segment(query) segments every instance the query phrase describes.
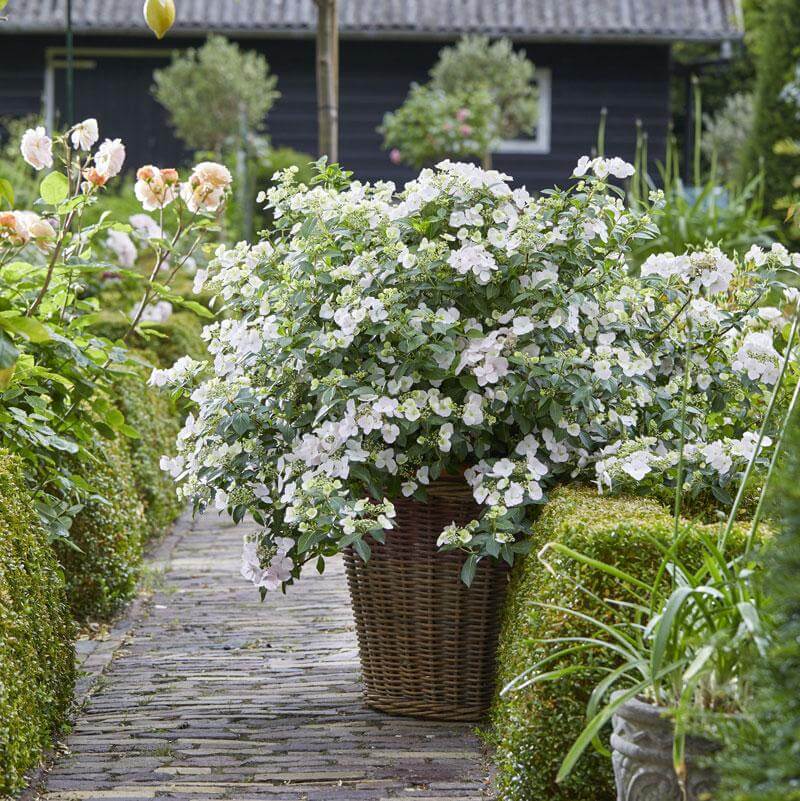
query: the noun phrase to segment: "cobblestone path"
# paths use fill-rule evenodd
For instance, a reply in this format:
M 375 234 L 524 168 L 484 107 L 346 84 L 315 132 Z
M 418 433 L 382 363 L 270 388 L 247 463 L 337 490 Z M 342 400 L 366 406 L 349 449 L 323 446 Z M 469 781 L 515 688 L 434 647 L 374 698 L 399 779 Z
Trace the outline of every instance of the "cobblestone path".
M 343 569 L 336 559 L 322 577 L 312 569 L 292 592 L 270 596 L 264 604 L 238 574 L 242 526 L 234 527 L 213 516 L 202 517 L 191 530 L 179 529 L 163 546 L 171 555 L 149 601 L 137 605 L 116 629 L 118 642 L 103 643 L 100 650 L 107 664 L 66 741 L 68 752 L 57 760 L 45 781 L 43 797 L 51 801 L 170 799 L 179 800 L 372 801 L 391 799 L 483 801 L 487 796 L 480 745 L 468 725 L 429 723 L 381 715 L 363 706 L 360 692 L 356 646 Z

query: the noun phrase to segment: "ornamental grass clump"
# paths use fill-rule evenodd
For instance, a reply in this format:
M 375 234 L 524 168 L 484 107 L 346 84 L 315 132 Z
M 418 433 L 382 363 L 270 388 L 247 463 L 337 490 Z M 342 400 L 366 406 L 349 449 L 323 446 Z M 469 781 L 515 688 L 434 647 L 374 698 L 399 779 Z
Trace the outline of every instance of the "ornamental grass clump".
M 574 186 L 534 197 L 498 172 L 446 160 L 397 191 L 393 183 L 364 184 L 323 163 L 311 186 L 295 184 L 291 169 L 268 194 L 276 229 L 259 243 L 219 249 L 208 270 L 197 273 L 196 288 L 216 293 L 227 316 L 204 329 L 211 356 L 205 363 L 183 358 L 172 369 L 155 371 L 150 381 L 190 393 L 195 405 L 179 437 L 179 455 L 163 462 L 197 506 L 225 509 L 238 521 L 249 511 L 262 528 L 245 543 L 243 573 L 263 590 L 294 582 L 307 562 L 317 562 L 349 546 L 368 559 L 371 542 L 391 535 L 396 497 L 426 501 L 428 485 L 443 475 L 464 475 L 484 512 L 468 524 L 443 529 L 439 547 L 464 551 L 467 583 L 481 558 L 514 559 L 530 526 L 531 508 L 545 503 L 551 486 L 580 478 L 595 480 L 602 492 L 675 484 L 683 431 L 686 498 L 729 501 L 731 482 L 757 448 L 759 428 L 797 294 L 775 281 L 774 256 L 755 248 L 740 259 L 712 247 L 683 254 L 660 254 L 645 261 L 640 277 L 631 275 L 625 260 L 633 241 L 655 234 L 649 217 L 629 211 L 609 179 L 630 176 L 633 167 L 619 159 L 583 158 L 577 164 Z M 692 364 L 685 414 L 679 421 L 686 359 Z M 760 470 L 768 440 L 762 439 L 755 466 Z M 776 306 L 763 306 L 771 287 Z

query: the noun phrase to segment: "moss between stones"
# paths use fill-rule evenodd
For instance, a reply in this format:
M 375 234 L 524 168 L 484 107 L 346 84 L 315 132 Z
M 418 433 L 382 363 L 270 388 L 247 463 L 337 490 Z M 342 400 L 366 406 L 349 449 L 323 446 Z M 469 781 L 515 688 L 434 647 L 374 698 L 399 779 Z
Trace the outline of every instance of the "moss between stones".
M 576 589 L 573 582 L 549 573 L 537 559 L 537 551 L 548 541 L 559 541 L 582 553 L 619 566 L 646 581 L 655 575 L 662 554 L 653 542 L 670 543 L 673 536 L 673 520 L 669 511 L 654 501 L 638 498 L 601 497 L 590 488 L 565 487 L 555 491 L 534 527 L 533 551 L 515 566 L 499 645 L 499 688 L 548 654 L 555 648 L 539 641 L 546 638 L 595 634 L 591 626 L 568 614 L 535 606 L 535 602 L 555 604 L 610 619 L 611 615 L 590 600 L 587 594 Z M 538 683 L 495 700 L 491 716 L 492 730 L 488 736 L 497 751 L 499 798 L 503 801 L 613 801 L 616 797 L 610 759 L 589 748 L 565 783 L 554 783 L 562 760 L 584 726 L 586 705 L 593 686 L 592 677 L 581 672 L 567 675 L 564 679 Z M 551 552 L 550 563 L 600 597 L 631 601 L 620 593 L 620 584 L 603 573 Z M 689 534 L 681 554 L 690 564 L 701 558 L 702 546 Z M 592 659 L 597 666 L 610 664 L 605 652 L 589 657 L 584 653 L 573 658 L 577 665 Z M 731 544 L 743 541 L 743 531 L 735 532 Z M 570 664 L 568 656 L 558 666 Z
M 62 722 L 72 696 L 74 669 L 72 639 L 74 632 L 66 597 L 64 579 L 24 484 L 19 460 L 0 450 L 0 795 L 13 793 L 23 785 L 24 773 L 37 763 L 43 750 L 48 747 L 53 732 Z
M 145 529 L 144 509 L 138 495 L 127 443 L 120 437 L 114 440 L 102 440 L 90 451 L 92 457 L 81 464 L 78 471 L 101 498 L 90 501 L 76 517 L 70 531 L 70 540 L 77 548 L 57 543 L 57 553 L 65 571 L 71 608 L 77 620 L 110 618 L 135 593 Z

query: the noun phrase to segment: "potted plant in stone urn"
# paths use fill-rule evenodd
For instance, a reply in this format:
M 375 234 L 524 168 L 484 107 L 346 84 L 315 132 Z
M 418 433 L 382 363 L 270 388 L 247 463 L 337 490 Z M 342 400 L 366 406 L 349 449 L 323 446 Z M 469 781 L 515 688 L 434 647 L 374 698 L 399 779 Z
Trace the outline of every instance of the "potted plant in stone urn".
M 181 483 L 181 494 L 199 507 L 214 506 L 240 520 L 249 512 L 261 529 L 244 540 L 243 572 L 263 593 L 293 585 L 309 565 L 321 571 L 328 557 L 344 552 L 353 601 L 368 704 L 390 712 L 440 718 L 475 719 L 486 709 L 493 692 L 494 650 L 508 567 L 528 547 L 525 540 L 536 506 L 545 502 L 548 487 L 587 471 L 613 441 L 626 437 L 646 417 L 649 425 L 670 412 L 669 396 L 642 391 L 651 373 L 667 386 L 679 361 L 670 338 L 662 336 L 675 312 L 674 293 L 642 289 L 626 270 L 625 254 L 632 240 L 650 235 L 652 222 L 627 210 L 609 178 L 624 179 L 633 168 L 619 159 L 583 159 L 577 165 L 575 186 L 535 198 L 497 171 L 445 161 L 397 190 L 392 182 L 362 183 L 322 160 L 310 185 L 297 184 L 290 167 L 266 194 L 276 225 L 257 243 L 220 247 L 208 270 L 197 271 L 196 288 L 218 296 L 225 315 L 205 329 L 211 358 L 205 364 L 185 358 L 152 379 L 191 396 L 194 406 L 179 437 L 179 454 L 163 464 Z M 697 275 L 726 274 L 727 261 L 716 251 L 698 256 Z

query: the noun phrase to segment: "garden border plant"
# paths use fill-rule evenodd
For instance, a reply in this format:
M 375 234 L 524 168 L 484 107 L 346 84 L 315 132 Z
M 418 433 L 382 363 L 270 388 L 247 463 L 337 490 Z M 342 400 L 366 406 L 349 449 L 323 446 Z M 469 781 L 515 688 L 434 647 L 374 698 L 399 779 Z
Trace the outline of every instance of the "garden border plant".
M 23 787 L 26 772 L 37 763 L 40 755 L 62 724 L 71 700 L 75 673 L 72 645 L 74 631 L 62 572 L 49 545 L 47 533 L 41 526 L 25 483 L 22 459 L 0 450 L 0 795 L 11 794 Z

